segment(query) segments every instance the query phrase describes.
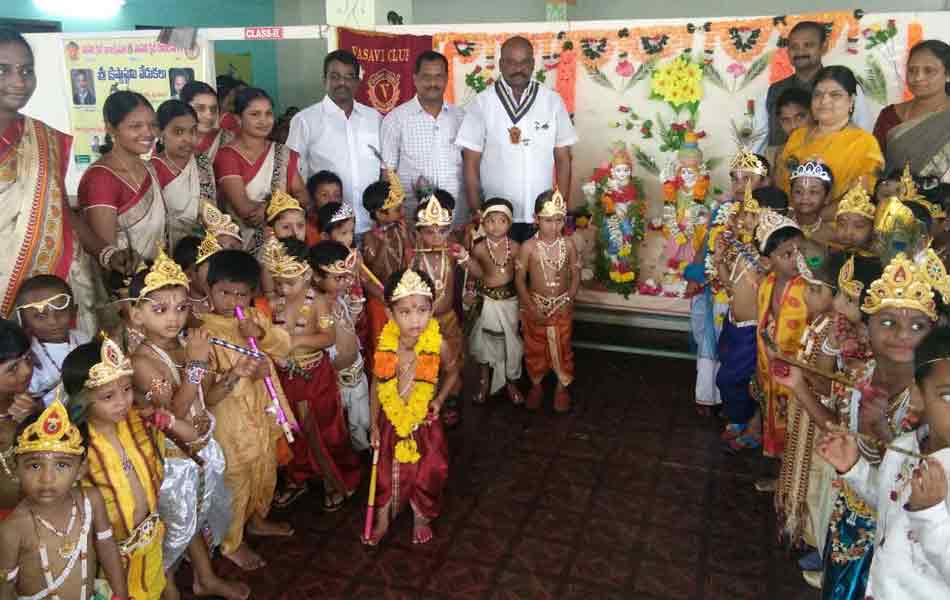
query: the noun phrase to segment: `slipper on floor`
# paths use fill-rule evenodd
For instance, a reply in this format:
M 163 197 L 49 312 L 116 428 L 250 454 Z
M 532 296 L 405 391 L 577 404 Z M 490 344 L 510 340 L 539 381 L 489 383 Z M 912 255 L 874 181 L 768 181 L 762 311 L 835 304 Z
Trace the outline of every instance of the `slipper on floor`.
M 281 509 L 289 507 L 310 490 L 306 483 L 300 486 L 285 487 L 283 491 L 276 497 L 272 503 L 274 507 Z

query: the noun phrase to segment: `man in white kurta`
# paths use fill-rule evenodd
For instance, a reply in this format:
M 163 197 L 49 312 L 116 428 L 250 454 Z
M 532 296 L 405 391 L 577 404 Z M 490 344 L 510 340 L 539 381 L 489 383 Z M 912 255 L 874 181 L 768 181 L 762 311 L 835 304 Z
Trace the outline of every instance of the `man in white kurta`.
M 338 175 L 343 183 L 343 199 L 353 206 L 356 217 L 356 233 L 363 233 L 372 227 L 372 222 L 362 203 L 362 195 L 365 188 L 380 178 L 381 164 L 376 154 L 380 147 L 379 132 L 381 117 L 375 109 L 357 102 L 354 97 L 360 82 L 360 66 L 354 55 L 346 50 L 339 50 L 329 53 L 324 62 L 324 77 L 327 93 L 323 100 L 297 113 L 291 121 L 287 145 L 300 155 L 300 172 L 304 181 L 321 170 L 329 170 Z
M 382 121 L 381 131 L 382 153 L 385 166 L 396 171 L 404 190 L 411 191 L 405 206 L 407 217 L 414 220 L 417 204 L 415 196 L 420 183 L 449 192 L 456 200 L 454 218 L 455 224 L 468 223 L 469 212 L 462 196 L 462 154 L 455 141 L 464 116 L 462 109 L 443 100 L 448 81 L 447 61 L 443 55 L 434 51 L 426 51 L 417 58 L 413 80 L 416 91 L 416 96 L 392 110 Z
M 571 171 L 571 146 L 579 140 L 560 95 L 534 80 L 534 51 L 529 41 L 520 37 L 512 37 L 502 45 L 500 65 L 502 76 L 491 86 L 479 94 L 466 108 L 466 114 L 456 140 L 463 152 L 466 199 L 474 214 L 479 210 L 482 195 L 485 199 L 497 197 L 509 200 L 514 208 L 514 223 L 510 234 L 519 242 L 528 237 L 534 218 L 534 207 L 537 196 L 557 185 L 569 202 Z

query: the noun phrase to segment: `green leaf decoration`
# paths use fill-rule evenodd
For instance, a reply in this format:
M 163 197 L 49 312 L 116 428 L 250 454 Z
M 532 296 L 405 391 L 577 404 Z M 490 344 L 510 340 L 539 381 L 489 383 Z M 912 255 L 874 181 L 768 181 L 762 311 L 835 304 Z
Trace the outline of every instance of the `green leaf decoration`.
M 586 67 L 587 72 L 594 83 L 603 87 L 616 91 L 616 89 L 614 85 L 600 69 L 595 67 Z
M 768 69 L 772 58 L 773 51 L 768 51 L 761 56 L 752 63 L 744 75 L 738 89 L 741 90 L 756 79 Z
M 868 56 L 866 60 L 866 68 L 864 76 L 858 76 L 859 82 L 865 93 L 869 97 L 879 104 L 883 105 L 887 105 L 887 80 L 883 70 L 877 58 L 873 56 Z
M 638 165 L 643 169 L 652 175 L 657 176 L 660 174 L 660 169 L 653 158 L 647 154 L 638 146 L 634 146 L 634 157 Z
M 625 92 L 629 90 L 637 84 L 640 81 L 650 76 L 654 69 L 656 61 L 654 59 L 641 64 L 637 70 L 629 79 L 625 84 L 622 91 Z
M 534 79 L 540 83 L 544 83 L 546 80 L 546 73 L 544 68 L 539 68 L 535 74 Z
M 718 157 L 713 157 L 705 161 L 706 168 L 711 171 L 715 169 L 723 163 L 724 158 L 720 156 Z
M 705 79 L 715 86 L 725 91 L 731 91 L 728 86 L 722 75 L 712 62 L 708 62 L 703 64 L 703 75 Z

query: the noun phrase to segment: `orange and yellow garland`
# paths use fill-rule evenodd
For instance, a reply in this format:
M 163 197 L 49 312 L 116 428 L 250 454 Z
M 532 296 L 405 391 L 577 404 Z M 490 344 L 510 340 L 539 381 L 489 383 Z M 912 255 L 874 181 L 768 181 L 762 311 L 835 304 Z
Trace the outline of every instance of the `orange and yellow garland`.
M 374 375 L 379 380 L 377 391 L 381 408 L 393 427 L 398 438 L 394 451 L 396 461 L 400 463 L 416 463 L 420 457 L 417 445 L 412 436 L 413 432 L 426 422 L 430 404 L 435 394 L 439 374 L 441 337 L 438 321 L 431 319 L 413 349 L 417 357 L 413 385 L 408 399 L 404 401 L 399 393 L 397 372 L 398 360 L 397 352 L 400 334 L 399 326 L 391 319 L 382 330 L 374 357 Z

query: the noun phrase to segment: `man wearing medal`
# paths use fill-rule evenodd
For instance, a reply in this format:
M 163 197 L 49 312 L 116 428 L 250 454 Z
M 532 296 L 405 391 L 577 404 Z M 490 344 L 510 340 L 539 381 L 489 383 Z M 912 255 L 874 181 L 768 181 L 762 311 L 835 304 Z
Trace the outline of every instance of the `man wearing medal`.
M 511 236 L 517 241 L 525 241 L 531 234 L 535 200 L 539 194 L 556 186 L 566 197 L 571 187 L 571 146 L 579 140 L 569 115 L 560 96 L 534 79 L 534 49 L 527 39 L 517 36 L 505 41 L 501 48 L 500 61 L 501 78 L 482 92 L 468 105 L 456 142 L 463 150 L 463 173 L 466 197 L 473 216 L 478 214 L 482 199 L 500 197 L 509 200 L 515 208 Z

